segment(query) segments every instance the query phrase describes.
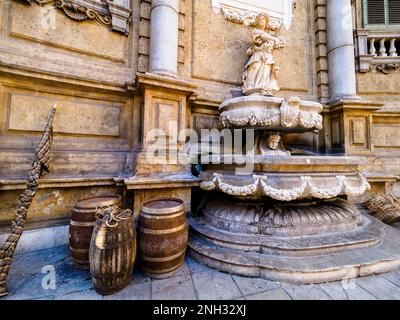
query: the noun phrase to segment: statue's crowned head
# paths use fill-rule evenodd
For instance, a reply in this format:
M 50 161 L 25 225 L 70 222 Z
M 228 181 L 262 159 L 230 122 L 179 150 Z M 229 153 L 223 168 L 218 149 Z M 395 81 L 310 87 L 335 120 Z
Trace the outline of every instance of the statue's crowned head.
M 272 150 L 277 150 L 281 142 L 281 136 L 279 132 L 271 132 L 267 134 L 267 140 L 266 138 L 267 146 Z
M 258 14 L 255 20 L 254 26 L 258 29 L 262 30 L 266 30 L 268 27 L 270 21 L 270 17 L 267 13 L 263 12 L 262 12 Z

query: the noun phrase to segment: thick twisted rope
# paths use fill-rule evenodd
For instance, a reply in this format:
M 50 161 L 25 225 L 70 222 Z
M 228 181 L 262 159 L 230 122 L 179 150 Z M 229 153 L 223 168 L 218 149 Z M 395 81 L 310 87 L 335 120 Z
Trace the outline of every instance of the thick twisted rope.
M 53 122 L 56 109 L 55 105 L 51 111 L 50 111 L 47 124 L 38 146 L 28 174 L 27 187 L 25 191 L 20 196 L 16 215 L 14 221 L 12 222 L 10 234 L 3 245 L 0 251 L 0 296 L 8 295 L 6 284 L 9 271 L 18 242 L 23 232 L 27 217 L 27 213 L 38 188 L 38 180 L 45 175 L 49 171 L 50 151 L 53 139 Z

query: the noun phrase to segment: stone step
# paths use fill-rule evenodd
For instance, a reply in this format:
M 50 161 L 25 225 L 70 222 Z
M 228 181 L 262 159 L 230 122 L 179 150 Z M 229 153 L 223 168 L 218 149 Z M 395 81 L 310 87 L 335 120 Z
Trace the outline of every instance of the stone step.
M 320 235 L 289 237 L 281 237 L 258 234 L 241 234 L 219 229 L 211 225 L 207 221 L 202 218 L 189 218 L 192 231 L 196 236 L 216 245 L 221 247 L 246 251 L 252 251 L 276 254 L 299 256 L 331 253 L 373 246 L 379 244 L 384 228 L 384 224 L 376 219 L 366 215 L 362 217 L 363 223 L 353 231 L 330 233 Z
M 192 232 L 189 241 L 189 253 L 192 258 L 214 269 L 232 274 L 253 277 L 258 277 L 274 281 L 304 284 L 312 284 L 329 282 L 388 272 L 400 268 L 400 251 L 397 246 L 400 241 L 400 232 L 386 225 L 380 244 L 372 247 L 357 249 L 349 251 L 329 254 L 299 257 L 252 252 L 246 252 L 242 250 L 229 249 L 213 244 L 202 239 Z

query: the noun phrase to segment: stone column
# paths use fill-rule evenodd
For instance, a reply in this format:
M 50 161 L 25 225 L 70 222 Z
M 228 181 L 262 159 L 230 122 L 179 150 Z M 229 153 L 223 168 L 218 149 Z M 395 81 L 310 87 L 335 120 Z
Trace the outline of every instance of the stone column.
M 151 23 L 150 54 L 150 72 L 155 74 L 176 77 L 177 73 L 178 48 L 179 4 L 179 0 L 152 0 Z
M 328 57 L 329 76 L 330 100 L 353 99 L 358 99 L 356 85 L 355 60 L 353 36 L 352 13 L 351 0 L 327 0 L 327 35 Z

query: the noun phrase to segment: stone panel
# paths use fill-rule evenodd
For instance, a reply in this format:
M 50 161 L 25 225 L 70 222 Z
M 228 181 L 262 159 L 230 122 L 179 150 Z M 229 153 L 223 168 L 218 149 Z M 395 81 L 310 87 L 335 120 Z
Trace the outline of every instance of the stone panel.
M 164 103 L 163 104 L 162 99 L 160 103 L 156 102 L 156 124 L 155 128 L 157 128 L 165 132 L 169 138 L 169 131 L 170 127 L 173 123 L 177 123 L 179 128 L 180 118 L 179 102 L 173 103 Z
M 121 105 L 94 104 L 93 102 L 87 102 L 82 99 L 77 101 L 68 101 L 57 98 L 48 98 L 29 95 L 17 94 L 12 94 L 9 109 L 9 120 L 8 129 L 18 131 L 27 131 L 42 132 L 47 120 L 48 113 L 54 103 L 58 104 L 57 116 L 54 122 L 54 133 L 112 136 L 117 137 L 120 135 L 120 129 Z
M 47 45 L 75 51 L 86 54 L 93 55 L 117 61 L 123 62 L 126 60 L 128 51 L 127 46 L 127 39 L 125 36 L 109 31 L 102 26 L 91 21 L 87 21 L 78 23 L 64 16 L 64 14 L 54 7 L 31 6 L 27 7 L 13 1 L 10 17 L 10 35 L 16 37 L 25 39 Z M 49 19 L 53 15 L 54 25 L 45 23 L 45 19 Z
M 366 123 L 365 119 L 352 119 L 351 121 L 350 119 L 351 135 L 351 141 L 352 145 L 363 145 L 366 143 L 367 137 Z
M 169 128 L 170 124 L 176 123 L 177 133 L 186 128 L 187 124 L 186 102 L 185 98 L 178 97 L 172 93 L 164 93 L 153 90 L 146 90 L 147 103 L 144 110 L 144 126 L 143 131 L 146 135 L 152 129 L 162 129 L 166 135 L 169 136 Z M 154 141 L 148 141 L 145 137 L 144 146 L 146 147 Z
M 391 148 L 400 149 L 400 139 L 399 141 L 400 133 L 400 123 L 396 124 L 374 124 L 373 129 L 373 137 L 372 141 L 375 148 L 380 148 L 393 149 Z
M 83 83 L 95 88 L 102 88 L 107 87 L 113 90 L 121 90 L 121 86 L 134 82 L 138 62 L 139 6 L 139 0 L 132 0 L 132 20 L 128 36 L 115 32 L 93 20 L 75 21 L 66 16 L 63 12 L 52 5 L 25 5 L 20 1 L 12 1 L 0 0 L 0 9 L 4 18 L 0 20 L 0 55 L 2 71 L 12 72 L 55 81 L 77 84 Z
M 378 95 L 393 94 L 397 95 L 400 91 L 400 73 L 396 72 L 393 72 L 389 74 L 384 74 L 380 72 L 372 71 L 367 73 L 358 73 L 357 78 L 358 92 L 362 95 Z M 399 98 L 394 95 L 394 100 L 396 100 L 398 105 L 400 105 Z
M 109 186 L 111 187 L 95 187 L 73 188 L 58 188 L 40 189 L 37 193 L 28 211 L 28 222 L 34 222 L 55 219 L 66 218 L 70 217 L 74 206 L 77 201 L 83 198 L 95 195 L 108 194 L 113 194 L 117 192 L 116 187 Z M 2 205 L 0 207 L 0 226 L 9 224 L 14 217 L 18 203 L 18 197 L 22 190 L 16 191 L 0 191 L 0 201 Z
M 336 147 L 338 147 L 340 146 L 342 141 L 341 140 L 340 120 L 340 118 L 333 118 L 332 121 L 331 126 L 332 130 L 331 134 L 332 138 L 332 145 Z

